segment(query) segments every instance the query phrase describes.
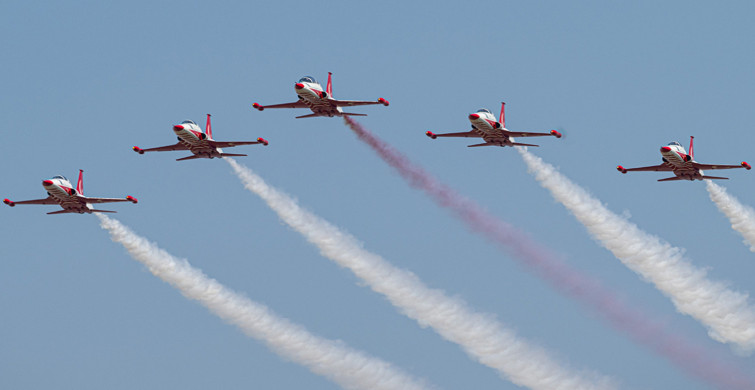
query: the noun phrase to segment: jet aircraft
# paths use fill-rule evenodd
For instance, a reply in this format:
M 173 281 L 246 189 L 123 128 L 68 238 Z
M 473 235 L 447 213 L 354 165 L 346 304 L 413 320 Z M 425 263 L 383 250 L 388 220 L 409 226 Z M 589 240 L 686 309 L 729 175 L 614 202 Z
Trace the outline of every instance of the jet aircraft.
M 8 199 L 4 199 L 4 203 L 12 207 L 16 205 L 28 204 L 59 205 L 64 209 L 46 213 L 48 214 L 78 213 L 81 214 L 85 213 L 102 212 L 115 213 L 115 211 L 93 209 L 92 204 L 130 201 L 135 204 L 139 201 L 130 195 L 124 198 L 101 198 L 87 197 L 83 195 L 83 170 L 80 170 L 77 185 L 75 189 L 65 177 L 59 175 L 47 180 L 43 180 L 42 185 L 48 194 L 48 198 L 15 202 Z
M 176 134 L 178 139 L 178 143 L 166 146 L 145 149 L 135 146 L 131 149 L 140 154 L 155 151 L 171 151 L 186 150 L 191 151 L 193 155 L 177 159 L 176 161 L 180 161 L 199 158 L 221 158 L 225 156 L 248 156 L 245 154 L 238 154 L 224 153 L 221 148 L 234 146 L 259 144 L 268 145 L 268 141 L 262 138 L 257 138 L 257 141 L 240 141 L 236 142 L 224 141 L 215 141 L 212 136 L 211 124 L 210 119 L 211 115 L 207 114 L 206 132 L 202 132 L 200 127 L 194 122 L 189 120 L 184 120 L 181 124 L 173 126 L 173 130 Z
M 328 79 L 326 88 L 324 91 L 321 85 L 311 76 L 303 76 L 295 85 L 295 91 L 298 96 L 298 101 L 290 103 L 277 104 L 264 106 L 257 103 L 252 104 L 254 108 L 260 111 L 270 108 L 308 108 L 314 113 L 305 115 L 298 116 L 295 118 L 304 118 L 321 116 L 325 117 L 360 116 L 366 116 L 366 114 L 352 113 L 343 112 L 342 107 L 348 107 L 381 104 L 385 106 L 390 105 L 387 100 L 380 98 L 375 101 L 338 100 L 333 98 L 331 77 L 332 73 L 328 71 Z
M 540 146 L 538 145 L 516 142 L 513 137 L 523 137 L 554 136 L 561 139 L 562 134 L 556 130 L 552 130 L 548 133 L 528 132 L 520 132 L 510 131 L 505 128 L 505 102 L 502 102 L 500 120 L 496 121 L 495 117 L 488 109 L 482 108 L 469 115 L 468 118 L 471 123 L 472 130 L 465 132 L 448 133 L 436 134 L 430 131 L 425 132 L 427 136 L 433 139 L 440 137 L 469 137 L 473 138 L 480 137 L 486 142 L 479 144 L 468 145 L 468 147 L 491 146 L 499 146 L 501 147 L 518 145 L 523 146 Z
M 727 179 L 729 178 L 704 175 L 703 170 L 743 168 L 750 170 L 751 166 L 746 162 L 742 162 L 738 165 L 730 165 L 700 164 L 694 160 L 693 141 L 695 136 L 690 136 L 690 149 L 688 155 L 683 146 L 677 142 L 672 142 L 660 148 L 660 152 L 662 156 L 662 163 L 658 165 L 634 168 L 625 168 L 621 165 L 617 166 L 617 170 L 624 174 L 631 171 L 671 171 L 676 175 L 673 177 L 660 179 L 657 181 L 687 180 L 691 181 L 695 180 L 712 179 Z

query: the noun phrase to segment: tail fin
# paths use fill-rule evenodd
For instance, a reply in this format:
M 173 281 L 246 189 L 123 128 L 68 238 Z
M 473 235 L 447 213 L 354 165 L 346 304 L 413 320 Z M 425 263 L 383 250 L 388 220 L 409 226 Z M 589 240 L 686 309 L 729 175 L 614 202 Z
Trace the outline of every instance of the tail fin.
M 691 136 L 690 139 L 689 156 L 690 156 L 692 160 L 694 160 L 694 156 L 693 145 L 694 136 Z
M 79 195 L 83 195 L 83 170 L 80 169 L 79 177 L 78 180 L 76 190 Z
M 505 112 L 504 110 L 505 106 L 505 102 L 502 102 L 501 113 L 500 112 L 499 123 L 500 123 L 502 128 L 505 128 Z
M 326 88 L 326 93 L 327 93 L 329 98 L 331 98 L 333 97 L 332 90 L 332 82 L 331 78 L 332 74 L 331 72 L 328 72 L 328 78 Z
M 209 114 L 207 114 L 206 135 L 207 134 L 208 139 L 213 139 L 212 134 L 211 123 L 210 119 L 211 115 Z

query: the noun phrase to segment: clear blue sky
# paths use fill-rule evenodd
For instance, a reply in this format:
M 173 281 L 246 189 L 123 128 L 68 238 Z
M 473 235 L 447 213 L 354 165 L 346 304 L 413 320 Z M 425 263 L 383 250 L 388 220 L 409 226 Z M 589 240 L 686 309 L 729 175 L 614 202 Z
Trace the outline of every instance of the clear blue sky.
M 624 388 L 711 388 L 621 335 L 535 277 L 404 182 L 336 118 L 293 119 L 306 110 L 253 111 L 251 103 L 273 104 L 294 101 L 293 83 L 305 74 L 324 82 L 331 70 L 336 99 L 389 99 L 391 107 L 365 107 L 361 123 L 460 192 L 548 244 L 571 264 L 615 287 L 617 292 L 702 344 L 734 356 L 708 338 L 701 324 L 676 313 L 669 301 L 593 241 L 582 226 L 531 177 L 516 150 L 498 148 L 466 148 L 466 139 L 428 139 L 423 133 L 467 130 L 467 114 L 484 106 L 497 113 L 501 100 L 507 101 L 507 128 L 526 131 L 561 130 L 565 139 L 544 138 L 535 153 L 641 227 L 686 250 L 688 258 L 737 290 L 755 292 L 755 258 L 708 198 L 703 182 L 657 183 L 658 173 L 618 174 L 615 165 L 635 166 L 659 163 L 658 147 L 676 139 L 686 146 L 690 135 L 696 136 L 696 159 L 703 163 L 755 162 L 753 40 L 755 5 L 741 1 L 717 5 L 702 1 L 464 2 L 424 5 L 402 2 L 142 2 L 118 4 L 84 1 L 63 3 L 10 1 L 0 4 L 1 60 L 0 112 L 3 119 L 2 198 L 31 199 L 45 196 L 40 181 L 60 173 L 72 179 L 84 168 L 87 196 L 136 196 L 141 203 L 114 205 L 117 219 L 178 257 L 184 257 L 210 276 L 322 336 L 337 339 L 389 361 L 445 389 L 516 389 L 492 370 L 473 362 L 457 347 L 397 312 L 385 299 L 362 286 L 354 276 L 324 258 L 238 182 L 227 163 L 216 160 L 173 161 L 183 153 L 137 155 L 129 148 L 159 146 L 175 142 L 172 125 L 188 118 L 204 125 L 205 113 L 212 113 L 216 140 L 268 139 L 271 145 L 234 148 L 251 156 L 238 159 L 272 184 L 298 198 L 303 205 L 364 241 L 366 248 L 415 273 L 429 285 L 462 297 L 473 307 L 491 314 L 577 368 L 593 369 L 617 379 Z M 0 207 L 0 388 L 124 389 L 201 388 L 334 389 L 336 385 L 280 358 L 146 271 L 100 228 L 94 215 L 45 215 L 53 206 Z M 723 184 L 731 193 L 752 206 L 753 173 L 734 169 Z M 755 372 L 755 358 L 734 358 Z

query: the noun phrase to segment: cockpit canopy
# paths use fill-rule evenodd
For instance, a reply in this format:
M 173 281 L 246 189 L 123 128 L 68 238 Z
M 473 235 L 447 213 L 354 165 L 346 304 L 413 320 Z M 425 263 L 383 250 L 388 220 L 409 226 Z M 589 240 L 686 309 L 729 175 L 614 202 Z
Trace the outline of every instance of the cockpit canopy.
M 478 113 L 487 113 L 492 115 L 492 113 L 487 109 L 483 108 L 476 111 Z
M 68 181 L 64 176 L 60 175 L 57 175 L 52 178 L 54 179 L 59 179 L 63 180 Z
M 674 142 L 669 143 L 668 146 L 677 146 L 681 147 L 682 145 L 679 143 L 674 141 Z
M 185 120 L 180 124 L 189 124 L 196 125 L 196 123 L 190 120 Z
M 308 83 L 317 83 L 317 82 L 314 77 L 308 76 L 303 76 L 299 81 L 299 83 L 307 82 Z

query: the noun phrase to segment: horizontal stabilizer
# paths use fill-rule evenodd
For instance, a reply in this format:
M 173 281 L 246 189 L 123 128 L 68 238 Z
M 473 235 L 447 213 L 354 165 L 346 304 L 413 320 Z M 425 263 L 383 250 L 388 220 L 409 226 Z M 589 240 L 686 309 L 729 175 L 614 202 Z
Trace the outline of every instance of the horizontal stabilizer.
M 539 145 L 532 144 L 520 143 L 515 142 L 511 144 L 513 145 L 520 146 L 524 146 L 539 147 Z
M 191 159 L 204 158 L 206 157 L 202 155 L 192 155 L 187 157 L 176 159 L 176 161 L 182 161 Z
M 321 115 L 315 114 L 306 114 L 308 115 L 304 115 L 295 117 L 296 119 L 303 118 L 316 117 Z
M 246 154 L 241 154 L 225 153 L 221 153 L 221 156 L 225 157 L 228 156 L 249 156 Z
M 93 209 L 90 211 L 94 212 L 107 213 L 117 213 L 116 211 L 104 210 Z
M 704 174 L 703 179 L 717 179 L 728 180 L 729 178 L 724 177 L 720 177 L 710 176 L 705 175 Z
M 482 144 L 478 144 L 468 145 L 468 147 L 473 147 L 490 146 L 499 146 L 501 145 L 490 143 L 480 143 Z
M 683 180 L 688 180 L 676 175 L 675 177 L 673 177 L 662 179 L 658 179 L 659 182 L 666 181 Z
M 46 213 L 49 215 L 57 214 L 72 213 L 76 213 L 76 211 L 65 209 L 63 210 L 62 210 L 51 212 Z
M 367 116 L 367 114 L 351 113 L 344 113 L 346 112 L 342 113 L 342 115 L 347 116 Z

